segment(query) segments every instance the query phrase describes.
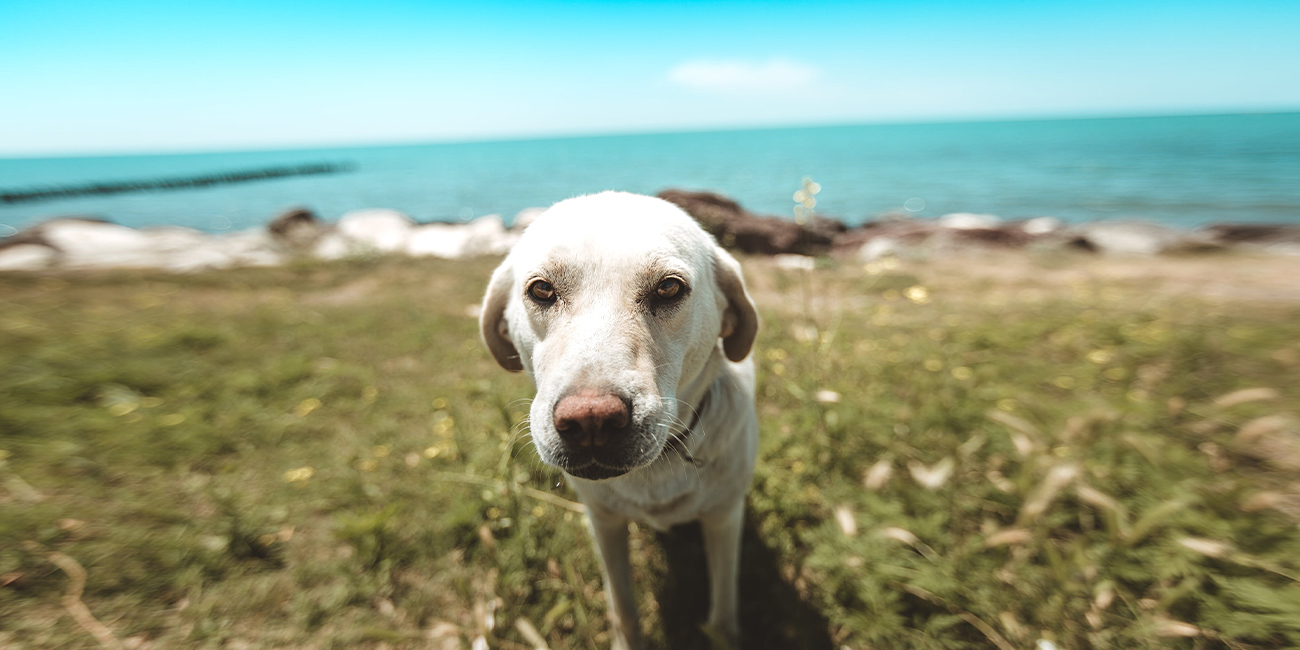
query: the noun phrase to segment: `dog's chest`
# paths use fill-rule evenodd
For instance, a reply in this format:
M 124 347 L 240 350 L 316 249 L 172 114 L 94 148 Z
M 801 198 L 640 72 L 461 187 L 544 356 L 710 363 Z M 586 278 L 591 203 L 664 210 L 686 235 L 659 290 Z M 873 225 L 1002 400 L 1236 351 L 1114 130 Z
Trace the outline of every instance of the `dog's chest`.
M 584 503 L 591 503 L 610 511 L 650 525 L 661 530 L 696 519 L 711 506 L 709 485 L 711 481 L 706 470 L 678 458 L 660 460 L 652 467 L 644 469 L 636 482 L 613 481 L 574 486 L 580 494 Z

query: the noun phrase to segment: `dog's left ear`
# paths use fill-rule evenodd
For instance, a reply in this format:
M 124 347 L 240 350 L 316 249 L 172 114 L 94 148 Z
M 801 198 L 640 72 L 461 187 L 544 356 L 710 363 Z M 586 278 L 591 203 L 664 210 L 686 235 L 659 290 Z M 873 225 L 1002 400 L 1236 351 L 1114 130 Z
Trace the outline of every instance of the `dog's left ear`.
M 759 319 L 753 302 L 746 291 L 740 265 L 732 256 L 720 247 L 715 246 L 714 267 L 716 282 L 728 302 L 723 314 L 720 336 L 723 340 L 723 349 L 728 359 L 734 362 L 742 361 L 751 351 L 759 326 Z
M 517 372 L 524 369 L 518 352 L 510 339 L 508 325 L 505 314 L 513 281 L 511 269 L 507 260 L 495 270 L 490 281 L 483 301 L 480 316 L 480 330 L 482 338 L 498 363 L 508 371 Z

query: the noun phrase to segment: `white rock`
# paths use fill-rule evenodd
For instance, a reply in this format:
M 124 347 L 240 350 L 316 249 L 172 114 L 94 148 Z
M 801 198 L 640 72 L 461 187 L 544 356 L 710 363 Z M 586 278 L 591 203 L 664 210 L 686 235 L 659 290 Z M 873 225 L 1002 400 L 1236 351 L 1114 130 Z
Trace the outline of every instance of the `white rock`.
M 176 232 L 167 233 L 167 238 L 159 238 L 157 243 L 160 248 L 165 246 L 166 260 L 161 267 L 174 272 L 192 272 L 211 269 L 222 269 L 240 266 L 274 266 L 283 263 L 282 255 L 278 251 L 274 240 L 264 227 L 224 235 L 212 236 L 201 233 L 196 238 L 192 233 Z
M 1064 225 L 1062 221 L 1054 217 L 1039 217 L 1025 221 L 1021 227 L 1024 232 L 1031 235 L 1043 235 L 1060 230 Z
M 237 264 L 241 266 L 266 267 L 278 266 L 284 263 L 283 255 L 275 251 L 253 251 L 240 255 L 236 260 Z
M 271 234 L 264 228 L 256 228 L 215 237 L 210 245 L 216 250 L 231 257 L 235 265 L 262 266 L 278 264 L 281 260 L 277 244 Z
M 895 239 L 888 237 L 875 237 L 864 244 L 859 250 L 857 256 L 858 260 L 862 262 L 871 262 L 888 255 L 895 254 L 900 250 L 900 243 Z
M 1300 243 L 1292 242 L 1281 242 L 1264 246 L 1265 251 L 1273 254 L 1300 257 Z
M 453 259 L 461 257 L 468 244 L 472 234 L 467 225 L 459 224 L 434 223 L 420 226 L 414 229 L 407 241 L 406 254 L 419 257 L 429 256 Z
M 63 253 L 63 264 L 72 267 L 159 267 L 159 258 L 149 235 L 134 229 L 114 224 L 99 222 L 68 219 L 51 221 L 41 226 L 41 233 L 46 241 Z
M 937 220 L 939 225 L 946 228 L 962 230 L 996 228 L 1002 220 L 995 215 L 987 214 L 963 213 L 951 213 L 941 217 Z
M 190 272 L 208 269 L 219 269 L 233 267 L 236 262 L 231 255 L 221 250 L 222 246 L 218 238 L 194 229 L 175 227 L 141 229 L 140 233 L 146 237 L 148 247 L 154 258 L 141 257 L 139 261 L 150 266 L 174 272 Z
M 153 268 L 176 272 L 189 272 L 210 269 L 221 269 L 243 265 L 275 265 L 282 262 L 273 240 L 264 228 L 217 236 L 189 228 L 173 227 L 150 228 L 138 230 L 114 224 L 74 219 L 59 219 L 39 225 L 39 235 L 57 251 L 52 258 L 68 268 Z
M 50 247 L 38 244 L 20 244 L 0 249 L 0 271 L 24 271 L 41 270 L 53 265 L 57 257 L 57 252 Z
M 236 265 L 236 260 L 230 255 L 213 246 L 197 246 L 181 255 L 175 255 L 165 260 L 160 268 L 172 272 L 193 272 L 216 269 L 225 269 Z
M 1103 253 L 1150 255 L 1158 254 L 1179 239 L 1179 233 L 1169 228 L 1150 223 L 1136 222 L 1106 222 L 1102 221 L 1079 227 L 1080 235 Z
M 219 238 L 215 243 L 214 249 L 230 256 L 234 266 L 277 266 L 283 263 L 284 257 L 280 250 L 278 245 L 266 230 L 256 230 L 239 233 Z
M 111 223 L 74 219 L 57 219 L 41 225 L 40 232 L 45 239 L 64 253 L 72 255 L 101 253 L 107 246 L 114 245 L 120 248 L 133 248 L 140 249 L 148 247 L 148 236 L 141 231 Z
M 382 252 L 393 252 L 402 251 L 407 248 L 408 240 L 416 228 L 415 222 L 408 216 L 398 211 L 386 209 L 371 209 L 350 212 L 344 215 L 337 224 L 337 231 L 345 237 L 365 247 Z
M 478 255 L 496 255 L 506 253 L 518 238 L 518 234 L 507 231 L 500 216 L 496 215 L 488 215 L 472 221 L 465 226 L 470 230 L 470 237 L 461 256 Z
M 801 270 L 810 271 L 815 269 L 815 260 L 813 257 L 796 254 L 779 254 L 774 256 L 775 265 L 779 268 L 790 270 Z
M 416 227 L 408 240 L 406 253 L 413 256 L 433 256 L 451 259 L 463 258 L 478 255 L 493 255 L 506 253 L 517 239 L 519 234 L 508 231 L 499 215 L 488 215 L 463 224 L 434 223 Z
M 146 238 L 147 244 L 153 250 L 163 252 L 181 252 L 212 243 L 216 238 L 210 235 L 194 229 L 179 227 L 146 228 L 139 231 Z
M 511 225 L 511 230 L 521 232 L 534 222 L 541 214 L 545 212 L 546 208 L 534 207 L 530 207 L 520 211 L 516 216 Z
M 329 232 L 318 239 L 310 253 L 315 257 L 325 260 L 339 260 L 355 255 L 359 252 L 353 242 L 338 232 Z

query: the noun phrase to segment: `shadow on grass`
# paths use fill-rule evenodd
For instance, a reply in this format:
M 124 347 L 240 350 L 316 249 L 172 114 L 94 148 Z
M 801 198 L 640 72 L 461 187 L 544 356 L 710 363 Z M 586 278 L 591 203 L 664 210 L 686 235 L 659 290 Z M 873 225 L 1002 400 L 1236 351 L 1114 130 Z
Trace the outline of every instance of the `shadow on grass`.
M 747 516 L 743 535 L 739 592 L 742 644 L 745 650 L 778 649 L 832 650 L 834 646 L 829 634 L 829 620 L 801 598 L 794 587 L 781 576 L 777 554 L 760 538 L 753 523 Z M 709 607 L 708 575 L 701 530 L 698 522 L 675 527 L 667 533 L 658 533 L 656 537 L 664 555 L 668 570 L 655 591 L 668 648 L 672 650 L 711 650 L 712 646 L 700 628 L 706 619 Z

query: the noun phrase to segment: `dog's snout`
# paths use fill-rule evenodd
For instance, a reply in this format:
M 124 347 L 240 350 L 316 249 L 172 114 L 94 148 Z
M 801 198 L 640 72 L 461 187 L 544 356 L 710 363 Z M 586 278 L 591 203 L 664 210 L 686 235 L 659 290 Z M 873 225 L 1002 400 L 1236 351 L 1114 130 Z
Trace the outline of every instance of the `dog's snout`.
M 627 400 L 613 393 L 587 389 L 570 394 L 559 400 L 554 409 L 553 420 L 556 431 L 569 443 L 582 447 L 602 447 L 610 442 L 612 435 L 626 429 L 630 423 L 631 411 Z

